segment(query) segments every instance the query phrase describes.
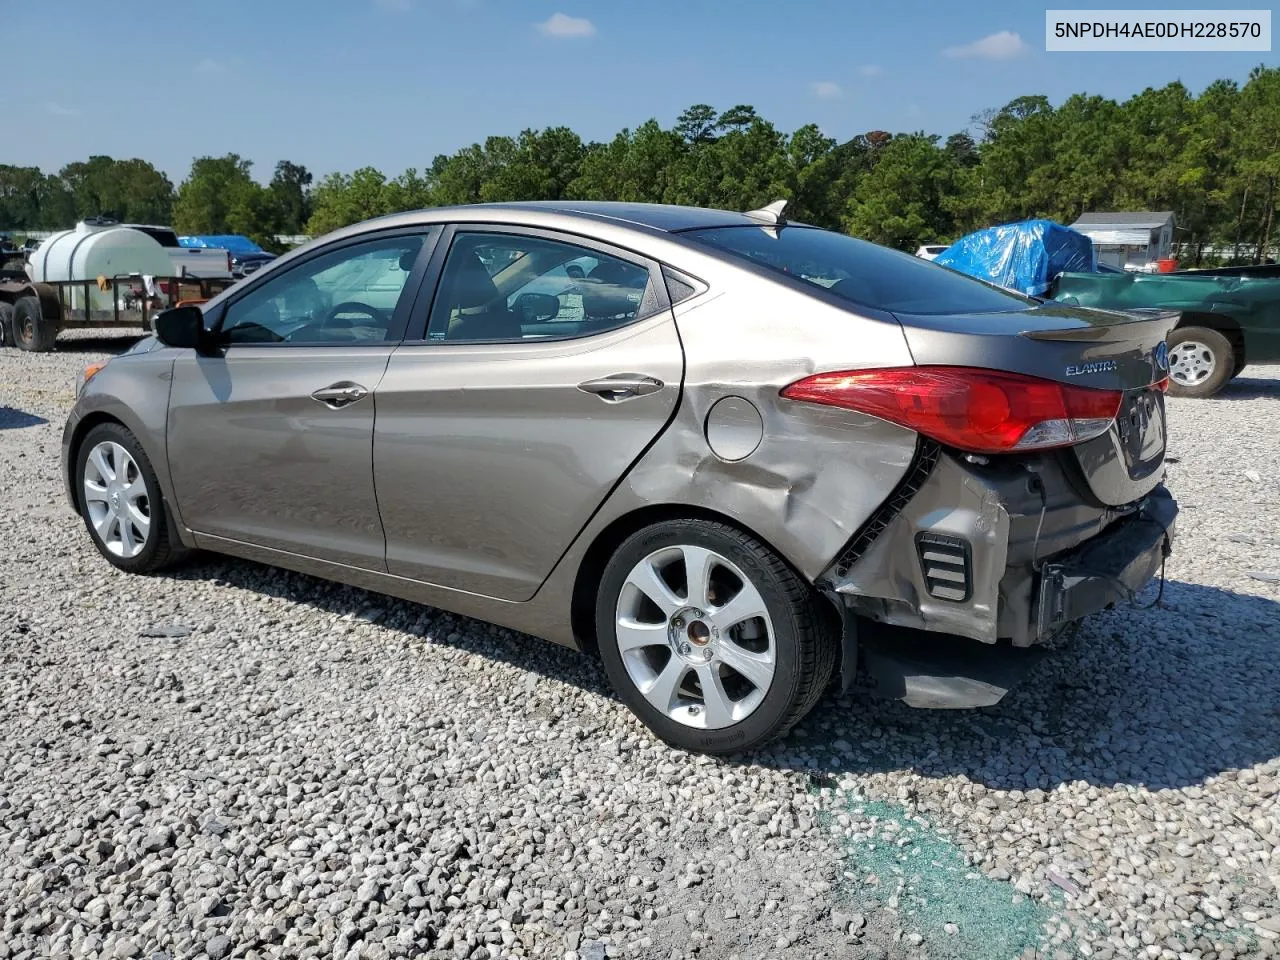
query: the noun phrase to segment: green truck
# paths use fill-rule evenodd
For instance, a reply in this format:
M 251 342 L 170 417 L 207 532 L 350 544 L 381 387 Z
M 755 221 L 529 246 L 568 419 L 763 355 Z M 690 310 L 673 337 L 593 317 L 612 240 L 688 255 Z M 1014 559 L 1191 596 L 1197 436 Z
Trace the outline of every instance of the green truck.
M 1109 310 L 1159 309 L 1178 312 L 1182 315 L 1167 339 L 1171 394 L 1203 398 L 1213 396 L 1248 364 L 1280 362 L 1280 264 L 1182 271 L 1165 274 L 1125 273 L 1060 273 L 1050 292 L 1054 301 Z

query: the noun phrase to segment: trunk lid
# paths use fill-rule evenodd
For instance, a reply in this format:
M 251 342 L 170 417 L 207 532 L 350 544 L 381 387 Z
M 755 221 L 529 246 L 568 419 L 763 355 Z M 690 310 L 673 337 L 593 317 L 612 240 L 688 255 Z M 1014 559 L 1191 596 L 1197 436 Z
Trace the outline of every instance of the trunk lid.
M 1179 315 L 1160 311 L 1109 312 L 1048 303 L 1024 311 L 951 315 L 913 315 L 897 313 L 913 357 L 918 365 L 953 364 L 1014 372 L 1083 387 L 1124 391 L 1120 412 L 1108 433 L 1067 449 L 1094 499 L 1106 505 L 1123 505 L 1144 497 L 1161 481 L 1166 443 L 1164 394 L 1153 385 L 1167 376 L 1167 353 L 1163 342 Z

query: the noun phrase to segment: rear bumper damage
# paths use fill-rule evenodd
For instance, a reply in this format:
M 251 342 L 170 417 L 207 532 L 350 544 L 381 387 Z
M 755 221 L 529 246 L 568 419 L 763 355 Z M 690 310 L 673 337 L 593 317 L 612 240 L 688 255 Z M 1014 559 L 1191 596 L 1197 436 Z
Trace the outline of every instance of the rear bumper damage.
M 848 687 L 859 658 L 877 693 L 926 707 L 970 707 L 994 704 L 1043 657 L 1037 645 L 1083 617 L 1134 597 L 1160 570 L 1173 540 L 1178 505 L 1162 485 L 1135 502 L 1114 508 L 1090 501 L 1067 460 L 1053 453 L 1015 461 L 972 458 L 972 463 L 925 443 L 902 485 L 825 573 L 818 585 L 838 606 L 846 620 L 842 676 Z

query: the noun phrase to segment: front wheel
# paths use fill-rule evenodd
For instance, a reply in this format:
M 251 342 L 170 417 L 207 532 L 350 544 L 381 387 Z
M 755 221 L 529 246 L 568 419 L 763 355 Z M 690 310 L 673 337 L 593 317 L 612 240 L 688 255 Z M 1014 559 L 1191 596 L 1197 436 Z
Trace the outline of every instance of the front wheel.
M 663 740 L 678 748 L 718 754 L 748 750 L 784 735 L 811 710 L 823 693 L 835 667 L 836 641 L 814 591 L 772 551 L 747 534 L 725 524 L 700 519 L 659 522 L 624 540 L 606 566 L 597 598 L 596 625 L 601 657 L 614 689 L 631 710 Z
M 81 443 L 77 454 L 74 477 L 81 516 L 96 547 L 115 566 L 130 573 L 149 573 L 169 565 L 183 554 L 184 550 L 165 505 L 154 471 L 140 444 L 130 431 L 118 423 L 105 423 L 92 428 Z
M 1172 395 L 1202 398 L 1214 396 L 1236 373 L 1233 347 L 1224 335 L 1214 329 L 1189 326 L 1174 329 L 1167 338 L 1170 385 L 1168 390 Z

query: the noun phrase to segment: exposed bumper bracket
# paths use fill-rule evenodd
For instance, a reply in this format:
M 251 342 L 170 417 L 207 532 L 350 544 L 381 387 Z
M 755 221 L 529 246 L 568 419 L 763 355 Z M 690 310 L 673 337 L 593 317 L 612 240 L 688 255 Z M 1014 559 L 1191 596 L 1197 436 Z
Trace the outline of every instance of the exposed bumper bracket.
M 1041 571 L 1038 616 L 1039 636 L 1047 636 L 1063 625 L 1104 609 L 1120 600 L 1132 600 L 1139 590 L 1153 578 L 1170 552 L 1178 508 L 1172 496 L 1163 488 L 1158 488 L 1143 501 L 1137 515 L 1117 523 L 1114 527 L 1086 543 L 1060 562 L 1045 564 Z

